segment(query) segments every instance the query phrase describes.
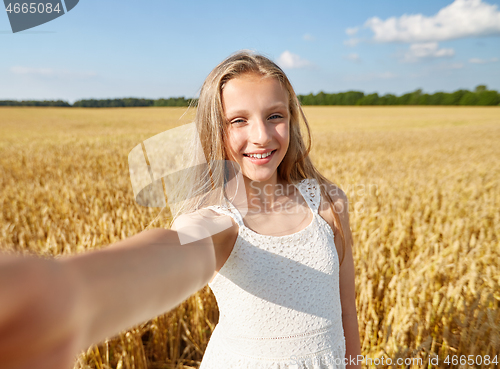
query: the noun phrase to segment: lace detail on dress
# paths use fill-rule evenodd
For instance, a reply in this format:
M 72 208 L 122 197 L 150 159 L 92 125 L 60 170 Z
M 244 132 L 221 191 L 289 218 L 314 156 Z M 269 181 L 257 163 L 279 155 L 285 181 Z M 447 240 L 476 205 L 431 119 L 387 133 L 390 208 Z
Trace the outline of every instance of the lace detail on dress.
M 316 180 L 312 179 L 305 179 L 298 184 L 299 190 L 303 193 L 308 194 L 304 198 L 310 207 L 314 212 L 318 213 L 319 206 L 320 204 L 321 194 L 319 190 L 319 186 Z
M 317 182 L 311 179 L 305 179 L 296 185 L 313 213 L 313 219 L 307 227 L 293 234 L 282 236 L 271 236 L 258 234 L 242 224 L 230 256 L 209 285 L 214 293 L 219 307 L 219 321 L 208 344 L 200 369 L 240 369 L 344 368 L 345 344 L 342 322 L 339 283 L 339 261 L 331 228 L 321 217 L 318 212 L 321 196 Z M 239 214 L 236 208 L 210 207 L 217 212 L 231 216 L 238 223 Z

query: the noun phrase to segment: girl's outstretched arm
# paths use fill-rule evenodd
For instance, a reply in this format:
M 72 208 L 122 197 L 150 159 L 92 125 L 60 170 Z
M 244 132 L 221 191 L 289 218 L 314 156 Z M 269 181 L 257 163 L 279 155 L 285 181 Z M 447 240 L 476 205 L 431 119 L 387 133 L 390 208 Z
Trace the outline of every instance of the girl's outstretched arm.
M 0 368 L 5 369 L 15 368 L 20 369 L 69 369 L 78 353 L 90 346 L 133 326 L 171 310 L 208 283 L 215 270 L 215 254 L 212 239 L 208 237 L 182 246 L 176 231 L 161 229 L 153 229 L 136 235 L 101 250 L 54 260 L 44 260 L 33 257 L 0 256 Z
M 90 316 L 86 342 L 82 343 L 84 348 L 128 328 L 171 310 L 208 283 L 215 270 L 215 254 L 211 236 L 182 246 L 176 231 L 163 229 L 153 229 L 128 238 L 98 252 L 86 254 L 62 260 L 66 267 L 74 271 L 80 281 L 82 290 Z
M 339 200 L 336 201 L 336 208 L 338 208 L 343 231 L 345 236 L 346 245 L 344 259 L 340 268 L 340 292 L 342 311 L 342 316 L 343 326 L 346 343 L 346 369 L 356 369 L 361 368 L 361 360 L 358 363 L 358 358 L 361 359 L 361 350 L 356 306 L 355 283 L 355 274 L 352 250 L 353 241 L 349 222 L 348 205 L 348 201 L 345 193 L 341 191 Z

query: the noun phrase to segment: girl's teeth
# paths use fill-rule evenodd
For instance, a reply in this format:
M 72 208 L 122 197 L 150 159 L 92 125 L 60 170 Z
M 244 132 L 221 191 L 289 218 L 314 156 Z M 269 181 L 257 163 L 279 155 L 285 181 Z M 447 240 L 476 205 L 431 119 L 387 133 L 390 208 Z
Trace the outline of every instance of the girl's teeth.
M 247 155 L 250 157 L 257 158 L 261 159 L 259 158 L 265 158 L 271 155 L 272 152 L 268 152 L 270 153 L 262 154 L 251 154 Z

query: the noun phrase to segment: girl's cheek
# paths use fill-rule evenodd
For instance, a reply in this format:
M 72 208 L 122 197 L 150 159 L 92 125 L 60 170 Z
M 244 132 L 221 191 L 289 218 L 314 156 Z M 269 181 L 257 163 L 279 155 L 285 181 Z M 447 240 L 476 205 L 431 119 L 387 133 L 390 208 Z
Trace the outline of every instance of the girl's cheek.
M 241 151 L 241 147 L 242 147 L 244 142 L 243 141 L 241 135 L 233 131 L 229 133 L 229 143 L 234 153 L 239 153 L 237 152 Z
M 227 151 L 232 155 L 236 154 L 235 153 L 235 147 L 234 138 L 230 136 L 229 135 L 228 140 L 226 146 Z
M 290 134 L 289 132 L 289 128 L 285 123 L 283 126 L 279 127 L 279 128 L 278 132 L 280 136 L 284 139 L 288 141 L 289 139 Z

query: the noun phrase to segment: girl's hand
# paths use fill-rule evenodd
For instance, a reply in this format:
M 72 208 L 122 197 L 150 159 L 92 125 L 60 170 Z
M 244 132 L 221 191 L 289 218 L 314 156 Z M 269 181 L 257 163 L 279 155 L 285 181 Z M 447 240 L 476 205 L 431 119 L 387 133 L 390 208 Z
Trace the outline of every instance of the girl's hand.
M 0 256 L 0 368 L 5 369 L 15 368 L 20 369 L 67 369 L 71 367 L 79 350 L 82 346 L 86 321 L 82 307 L 77 281 L 71 271 L 55 260 L 45 260 L 32 257 L 22 257 Z

